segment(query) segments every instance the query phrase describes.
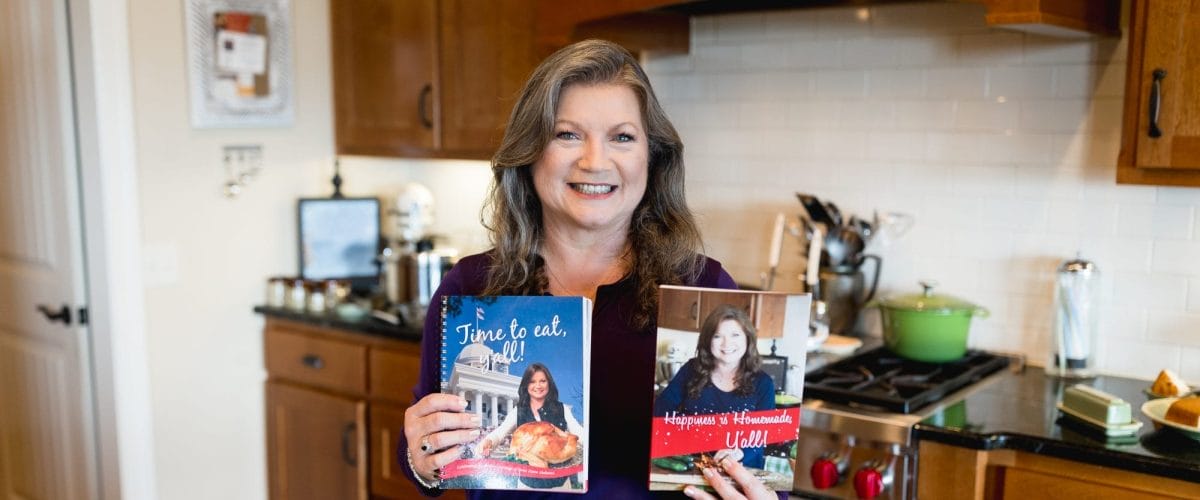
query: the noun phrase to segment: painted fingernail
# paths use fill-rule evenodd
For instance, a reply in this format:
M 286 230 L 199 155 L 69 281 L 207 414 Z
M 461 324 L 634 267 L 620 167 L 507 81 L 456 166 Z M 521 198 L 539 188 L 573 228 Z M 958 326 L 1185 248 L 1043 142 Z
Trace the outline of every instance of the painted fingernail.
M 481 434 L 481 430 L 477 429 L 475 430 L 474 430 L 469 433 L 469 437 L 472 439 L 476 438 Z
M 689 497 L 694 497 L 696 493 L 696 489 L 692 486 L 687 486 L 683 491 L 684 494 Z
M 460 406 L 464 409 L 466 408 L 468 404 L 467 400 L 460 398 L 459 403 Z
M 470 419 L 471 425 L 477 427 L 481 427 L 482 423 L 482 417 L 477 415 L 473 415 Z

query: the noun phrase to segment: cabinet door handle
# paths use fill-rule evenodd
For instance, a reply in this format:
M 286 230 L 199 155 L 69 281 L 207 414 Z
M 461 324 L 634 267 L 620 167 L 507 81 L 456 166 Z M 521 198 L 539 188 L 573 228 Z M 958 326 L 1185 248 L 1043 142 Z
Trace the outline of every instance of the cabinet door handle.
M 699 302 L 698 301 L 691 303 L 690 315 L 691 319 L 695 320 L 699 320 Z
M 1158 68 L 1153 71 L 1153 80 L 1149 98 L 1149 128 L 1148 135 L 1152 138 L 1158 138 L 1162 136 L 1162 132 L 1157 123 L 1159 118 L 1161 102 L 1161 82 L 1167 74 L 1166 70 Z
M 357 457 L 354 451 L 354 436 L 357 427 L 355 423 L 351 422 L 346 424 L 342 432 L 342 457 L 345 463 L 351 466 L 357 466 Z
M 428 106 L 426 104 L 432 93 L 432 88 L 431 84 L 427 84 L 422 87 L 418 97 L 418 112 L 419 118 L 423 126 L 428 129 L 433 129 L 433 122 L 429 114 Z
M 322 358 L 316 355 L 312 354 L 307 354 L 302 357 L 301 361 L 304 365 L 310 368 L 318 370 L 323 368 L 325 366 L 324 362 Z

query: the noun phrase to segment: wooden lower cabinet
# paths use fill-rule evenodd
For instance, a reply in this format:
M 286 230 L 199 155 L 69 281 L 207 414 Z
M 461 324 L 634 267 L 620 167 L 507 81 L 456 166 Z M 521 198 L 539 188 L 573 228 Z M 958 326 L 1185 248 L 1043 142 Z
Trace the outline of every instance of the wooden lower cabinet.
M 976 450 L 925 441 L 919 444 L 918 498 L 951 499 L 1028 499 L 1032 498 L 1129 499 L 1200 499 L 1200 484 L 1012 450 Z
M 420 493 L 404 474 L 397 451 L 404 424 L 404 417 L 418 374 L 420 354 L 417 342 L 383 338 L 268 317 L 264 333 L 265 363 L 267 367 L 266 402 L 269 497 L 273 500 L 349 500 L 422 498 Z M 463 490 L 446 492 L 439 498 L 455 500 L 465 498 Z
M 280 382 L 268 382 L 266 388 L 267 410 L 267 436 L 270 498 L 296 500 L 367 499 L 365 424 L 365 402 L 327 394 Z

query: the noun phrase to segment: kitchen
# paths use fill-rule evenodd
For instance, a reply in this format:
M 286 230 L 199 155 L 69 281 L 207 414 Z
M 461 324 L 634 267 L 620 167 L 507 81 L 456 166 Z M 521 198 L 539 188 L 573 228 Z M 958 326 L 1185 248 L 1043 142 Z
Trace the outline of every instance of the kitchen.
M 1200 341 L 1194 333 L 1200 322 L 1200 268 L 1192 256 L 1200 254 L 1197 188 L 1123 185 L 1114 182 L 1120 142 L 1127 48 L 1123 39 L 1095 35 L 1064 39 L 987 27 L 977 4 L 921 3 L 693 16 L 687 55 L 648 55 L 646 68 L 687 145 L 690 202 L 701 218 L 708 253 L 723 262 L 740 281 L 754 282 L 767 263 L 772 218 L 777 213 L 797 214 L 797 189 L 835 200 L 849 213 L 890 210 L 908 213 L 917 221 L 910 232 L 885 250 L 881 290 L 911 292 L 920 278 L 937 278 L 944 290 L 986 305 L 993 314 L 971 326 L 973 347 L 1025 354 L 1039 364 L 1049 349 L 1054 269 L 1077 253 L 1099 264 L 1106 306 L 1098 368 L 1108 373 L 1148 379 L 1165 367 L 1199 382 Z M 189 127 L 183 3 L 130 0 L 128 23 L 140 235 L 133 247 L 142 254 L 146 382 L 153 464 L 147 473 L 156 498 L 263 498 L 266 494 L 261 318 L 249 306 L 261 303 L 264 278 L 295 273 L 295 198 L 328 194 L 335 149 L 329 3 L 292 2 L 296 117 L 293 127 L 244 130 L 199 130 Z M 340 162 L 347 194 L 386 195 L 405 182 L 423 182 L 436 194 L 438 231 L 451 237 L 445 244 L 469 253 L 486 245 L 478 225 L 478 204 L 489 176 L 481 162 L 347 157 Z M 220 196 L 222 145 L 261 142 L 265 155 L 263 171 L 234 201 Z M 787 241 L 780 277 L 801 273 L 800 244 Z

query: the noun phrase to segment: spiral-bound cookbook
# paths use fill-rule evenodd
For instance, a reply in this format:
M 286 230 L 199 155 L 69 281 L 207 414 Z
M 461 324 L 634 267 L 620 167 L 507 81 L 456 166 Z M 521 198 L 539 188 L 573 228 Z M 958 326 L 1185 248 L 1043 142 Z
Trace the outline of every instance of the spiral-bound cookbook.
M 468 402 L 467 411 L 481 416 L 483 429 L 479 438 L 465 447 L 464 457 L 441 468 L 442 489 L 469 489 L 545 490 L 586 493 L 588 482 L 590 338 L 592 300 L 581 297 L 523 296 L 450 296 L 442 299 L 441 392 L 457 394 Z
M 689 485 L 708 486 L 701 470 L 713 466 L 728 482 L 725 457 L 740 463 L 769 488 L 780 492 L 792 489 L 809 331 L 810 296 L 777 292 L 748 291 L 660 285 L 660 297 L 657 324 L 658 360 L 656 364 L 649 481 L 650 490 L 679 490 Z

